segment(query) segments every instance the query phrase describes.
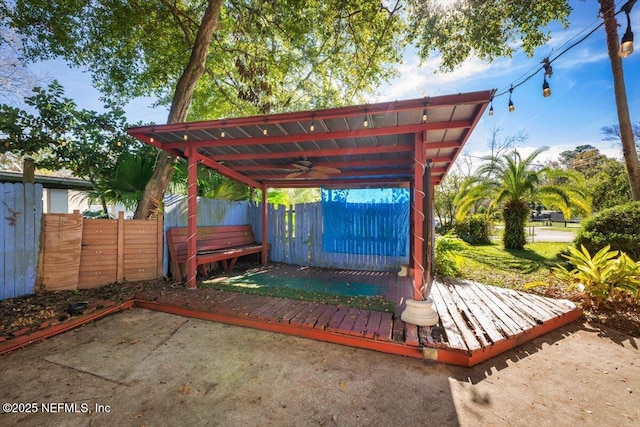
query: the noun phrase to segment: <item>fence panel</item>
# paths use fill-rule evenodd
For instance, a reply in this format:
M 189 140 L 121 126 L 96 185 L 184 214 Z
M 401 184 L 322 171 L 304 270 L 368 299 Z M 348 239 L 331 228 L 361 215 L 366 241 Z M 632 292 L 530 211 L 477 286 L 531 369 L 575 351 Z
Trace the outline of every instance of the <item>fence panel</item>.
M 40 259 L 39 287 L 49 290 L 71 290 L 97 287 L 118 281 L 151 280 L 162 276 L 162 260 L 163 224 L 162 217 L 155 220 L 125 220 L 122 212 L 117 220 L 103 219 L 83 219 L 79 213 L 72 214 L 45 214 L 43 222 L 44 243 Z
M 0 226 L 0 300 L 33 293 L 35 286 L 39 247 L 40 227 L 42 216 L 42 184 L 2 183 L 0 187 L 0 209 L 2 213 L 2 222 Z
M 334 242 L 339 251 L 326 251 L 323 247 L 324 228 L 321 202 L 296 205 L 287 209 L 281 205 L 277 208 L 268 205 L 268 240 L 272 247 L 268 257 L 270 261 L 306 266 L 379 271 L 398 271 L 401 264 L 408 264 L 408 236 L 396 236 L 392 239 L 388 230 L 397 215 L 378 206 L 372 208 L 368 203 L 357 206 L 363 215 L 344 216 L 341 220 L 341 233 L 352 238 Z M 403 255 L 384 255 L 398 250 L 398 245 L 405 246 Z M 251 210 L 252 221 L 259 221 L 259 208 Z M 368 210 L 376 213 L 371 215 L 366 214 Z M 338 224 L 328 224 L 331 227 Z

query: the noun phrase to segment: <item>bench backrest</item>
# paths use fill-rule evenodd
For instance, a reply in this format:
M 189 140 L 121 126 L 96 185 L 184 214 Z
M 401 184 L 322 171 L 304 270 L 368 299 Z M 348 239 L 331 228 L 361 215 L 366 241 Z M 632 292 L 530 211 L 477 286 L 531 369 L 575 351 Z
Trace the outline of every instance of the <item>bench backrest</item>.
M 251 225 L 236 225 L 232 226 L 203 226 L 197 227 L 197 251 L 210 251 L 228 248 L 238 247 L 255 243 L 255 239 Z M 179 259 L 186 257 L 187 249 L 187 227 L 174 227 L 167 230 L 167 243 L 173 251 L 172 255 Z

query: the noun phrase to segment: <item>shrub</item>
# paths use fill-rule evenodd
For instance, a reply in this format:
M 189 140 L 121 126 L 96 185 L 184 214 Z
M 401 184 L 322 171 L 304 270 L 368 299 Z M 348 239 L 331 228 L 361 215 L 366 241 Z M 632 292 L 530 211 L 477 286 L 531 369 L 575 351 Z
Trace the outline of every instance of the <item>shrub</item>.
M 437 274 L 444 276 L 454 277 L 459 275 L 459 268 L 462 263 L 462 259 L 460 252 L 464 250 L 466 246 L 465 242 L 454 236 L 450 233 L 437 237 L 435 243 L 435 270 Z
M 488 217 L 483 214 L 476 214 L 467 217 L 462 221 L 456 223 L 455 228 L 456 234 L 464 241 L 471 244 L 485 244 L 490 243 L 490 235 L 491 223 Z
M 626 204 L 603 210 L 596 215 L 584 221 L 581 228 L 578 232 L 575 242 L 576 247 L 585 246 L 590 253 L 594 253 L 608 245 L 614 250 L 626 253 L 630 257 L 635 260 L 640 260 L 640 202 L 633 202 Z
M 552 276 L 566 285 L 568 291 L 577 291 L 582 294 L 585 306 L 598 306 L 607 301 L 614 302 L 637 302 L 639 295 L 638 291 L 640 286 L 640 262 L 635 262 L 625 254 L 611 249 L 608 245 L 600 250 L 592 257 L 587 249 L 583 245 L 580 250 L 573 247 L 569 247 L 569 254 L 564 256 L 574 268 L 570 270 L 564 266 L 560 265 L 552 268 Z M 525 285 L 525 288 L 548 285 L 541 282 L 533 282 Z

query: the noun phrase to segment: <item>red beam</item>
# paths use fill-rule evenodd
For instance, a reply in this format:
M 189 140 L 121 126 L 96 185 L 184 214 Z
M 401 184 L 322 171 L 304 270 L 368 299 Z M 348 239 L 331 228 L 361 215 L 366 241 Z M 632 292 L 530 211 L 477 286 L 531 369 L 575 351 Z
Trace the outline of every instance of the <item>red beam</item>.
M 429 103 L 427 109 L 470 104 L 487 104 L 496 90 L 483 91 L 408 100 L 379 103 L 312 111 L 308 111 L 259 116 L 223 119 L 196 122 L 146 126 L 130 128 L 127 132 L 132 135 L 146 134 L 150 136 L 168 132 L 176 132 L 194 130 L 215 129 L 223 129 L 251 125 L 262 126 L 272 124 L 305 121 L 310 122 L 338 118 L 343 118 L 367 114 L 371 115 L 388 114 L 404 111 L 417 110 L 422 111 L 425 107 L 425 102 Z
M 409 161 L 402 159 L 391 159 L 389 160 L 379 160 L 347 161 L 325 162 L 314 163 L 314 166 L 341 168 L 355 168 L 377 166 L 401 166 L 408 165 L 413 166 L 413 161 Z M 260 171 L 279 170 L 291 170 L 291 172 L 297 171 L 297 169 L 281 165 L 269 164 L 264 165 L 238 165 L 233 167 L 233 170 L 244 172 Z M 435 157 L 431 159 L 434 163 L 447 163 L 451 161 L 451 157 Z
M 271 181 L 264 183 L 270 188 L 315 188 L 324 186 L 328 186 L 334 188 L 376 188 L 379 186 L 401 186 L 406 185 L 410 180 L 406 178 L 387 178 L 361 179 L 353 178 L 355 179 L 343 180 L 311 179 L 309 180 L 289 180 Z
M 252 160 L 259 159 L 274 159 L 289 158 L 331 156 L 365 155 L 370 154 L 400 153 L 413 151 L 413 145 L 394 145 L 392 146 L 366 147 L 335 149 L 289 151 L 285 152 L 254 153 L 242 154 L 233 154 L 211 155 L 211 158 L 217 161 Z
M 186 147 L 218 147 L 263 145 L 317 141 L 335 140 L 382 136 L 405 134 L 409 134 L 429 130 L 438 130 L 460 128 L 468 128 L 472 124 L 471 120 L 460 120 L 456 121 L 431 123 L 422 123 L 406 125 L 375 128 L 375 127 L 342 131 L 305 133 L 299 134 L 281 135 L 240 138 L 238 139 L 222 138 L 206 140 L 188 141 L 181 140 L 174 142 L 167 142 L 162 144 L 162 148 L 166 150 L 173 149 L 182 149 Z
M 339 174 L 331 175 L 327 179 L 331 180 L 355 177 L 382 176 L 389 177 L 398 176 L 403 177 L 406 179 L 412 175 L 413 170 L 403 169 L 377 169 L 373 170 L 369 169 L 364 171 L 355 171 L 343 172 Z M 271 175 L 251 175 L 252 178 L 258 181 L 281 180 L 303 180 L 308 179 L 303 176 L 292 178 L 287 178 L 287 174 L 273 174 Z M 443 173 L 445 168 L 440 168 Z
M 211 168 L 230 178 L 250 186 L 254 188 L 259 188 L 260 184 L 255 180 L 247 176 L 237 172 L 237 171 L 219 163 L 205 156 L 198 152 L 198 157 L 201 162 L 206 166 Z

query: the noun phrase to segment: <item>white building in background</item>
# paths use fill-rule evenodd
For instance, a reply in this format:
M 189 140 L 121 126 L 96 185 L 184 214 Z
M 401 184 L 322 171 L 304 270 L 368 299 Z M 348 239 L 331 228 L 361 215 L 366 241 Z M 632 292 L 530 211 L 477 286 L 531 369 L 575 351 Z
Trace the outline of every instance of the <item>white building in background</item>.
M 84 180 L 72 178 L 64 178 L 35 175 L 35 183 L 43 184 L 43 213 L 72 213 L 77 210 L 82 213 L 87 212 L 101 212 L 103 207 L 99 204 L 90 204 L 87 196 L 89 191 L 93 188 L 91 183 Z M 5 183 L 22 183 L 22 173 L 18 172 L 0 171 L 0 182 Z M 117 218 L 119 211 L 125 211 L 125 218 L 133 218 L 133 211 L 128 210 L 119 204 L 108 206 L 108 212 L 113 218 Z

